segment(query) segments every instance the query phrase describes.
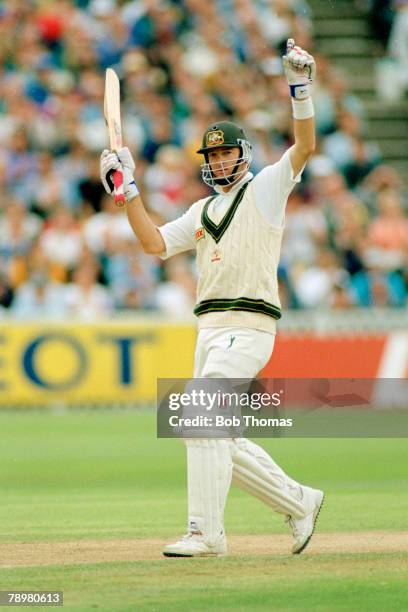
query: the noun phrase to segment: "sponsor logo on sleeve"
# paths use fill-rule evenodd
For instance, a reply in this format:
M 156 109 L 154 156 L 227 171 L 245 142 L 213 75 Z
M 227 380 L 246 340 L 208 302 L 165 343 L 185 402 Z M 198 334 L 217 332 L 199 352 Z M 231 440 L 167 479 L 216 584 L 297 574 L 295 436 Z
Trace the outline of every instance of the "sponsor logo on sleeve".
M 203 238 L 205 237 L 204 229 L 202 226 L 195 231 L 195 238 L 196 242 L 197 242 Z

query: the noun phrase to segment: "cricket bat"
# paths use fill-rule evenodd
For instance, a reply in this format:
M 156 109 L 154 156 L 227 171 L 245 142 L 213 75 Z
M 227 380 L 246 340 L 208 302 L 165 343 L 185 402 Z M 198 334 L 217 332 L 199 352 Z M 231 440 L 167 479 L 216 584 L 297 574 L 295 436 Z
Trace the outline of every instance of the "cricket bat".
M 110 147 L 111 151 L 118 151 L 122 146 L 122 135 L 120 109 L 120 86 L 118 77 L 113 69 L 109 68 L 106 71 L 104 101 L 104 113 L 109 133 Z M 123 206 L 125 202 L 123 175 L 121 171 L 116 170 L 112 174 L 112 178 L 114 185 L 114 201 L 117 206 Z

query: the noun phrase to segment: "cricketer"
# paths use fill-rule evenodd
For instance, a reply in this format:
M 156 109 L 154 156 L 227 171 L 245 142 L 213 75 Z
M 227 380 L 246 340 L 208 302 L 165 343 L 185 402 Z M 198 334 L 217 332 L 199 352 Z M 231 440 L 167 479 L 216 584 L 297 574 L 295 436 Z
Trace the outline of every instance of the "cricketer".
M 290 91 L 293 113 L 294 143 L 274 165 L 265 166 L 255 177 L 249 170 L 251 162 L 251 146 L 242 127 L 228 121 L 215 121 L 205 130 L 199 154 L 203 155 L 202 180 L 216 192 L 211 197 L 198 200 L 179 218 L 160 227 L 156 226 L 146 211 L 133 176 L 135 167 L 130 151 L 125 147 L 116 152 L 104 151 L 101 156 L 101 178 L 107 193 L 113 193 L 112 172 L 123 171 L 127 215 L 129 222 L 146 253 L 166 258 L 185 251 L 196 250 L 198 273 L 197 302 L 194 311 L 198 318 L 198 332 L 194 365 L 194 378 L 254 378 L 269 360 L 273 350 L 276 331 L 276 322 L 281 316 L 277 274 L 287 198 L 295 185 L 300 181 L 302 172 L 315 147 L 314 112 L 311 90 L 316 70 L 314 58 L 289 38 L 283 64 Z M 260 446 L 245 438 L 187 440 L 188 524 L 187 534 L 164 548 L 163 555 L 171 557 L 215 556 L 226 554 L 227 544 L 224 526 L 224 510 L 231 481 L 286 517 L 293 534 L 292 554 L 300 554 L 310 542 L 324 496 L 322 491 L 300 484 L 288 476 Z

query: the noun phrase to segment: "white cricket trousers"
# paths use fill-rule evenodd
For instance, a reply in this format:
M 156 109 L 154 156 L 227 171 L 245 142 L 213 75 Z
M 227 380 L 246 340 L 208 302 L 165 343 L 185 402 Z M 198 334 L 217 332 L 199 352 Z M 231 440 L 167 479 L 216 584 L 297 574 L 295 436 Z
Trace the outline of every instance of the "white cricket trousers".
M 267 332 L 248 328 L 204 328 L 199 331 L 195 352 L 194 371 L 194 378 L 254 378 L 267 363 L 272 354 L 275 339 L 275 335 Z
M 186 440 L 187 452 L 189 524 L 187 528 L 191 531 L 200 531 L 209 545 L 213 546 L 224 531 L 223 520 L 225 505 L 232 478 L 237 485 L 262 501 L 277 512 L 297 518 L 304 518 L 305 512 L 299 484 L 287 476 L 284 472 L 260 446 L 244 438 L 219 440 Z M 253 379 L 269 360 L 273 350 L 275 335 L 260 330 L 230 327 L 232 328 L 204 328 L 199 331 L 195 353 L 194 378 L 238 378 Z

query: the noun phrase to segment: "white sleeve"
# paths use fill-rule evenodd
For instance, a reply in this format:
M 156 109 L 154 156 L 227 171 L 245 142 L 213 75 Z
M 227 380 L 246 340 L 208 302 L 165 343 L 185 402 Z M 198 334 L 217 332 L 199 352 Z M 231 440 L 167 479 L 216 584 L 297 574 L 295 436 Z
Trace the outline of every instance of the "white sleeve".
M 157 228 L 162 236 L 166 246 L 166 250 L 158 256 L 164 260 L 174 255 L 196 248 L 195 239 L 195 205 L 193 204 L 182 216 Z
M 276 227 L 280 228 L 284 225 L 285 211 L 287 200 L 290 193 L 296 184 L 300 182 L 303 169 L 294 178 L 292 165 L 290 159 L 290 149 L 288 149 L 278 162 L 262 169 L 255 177 L 253 181 L 253 187 L 256 205 L 264 218 L 267 222 Z

